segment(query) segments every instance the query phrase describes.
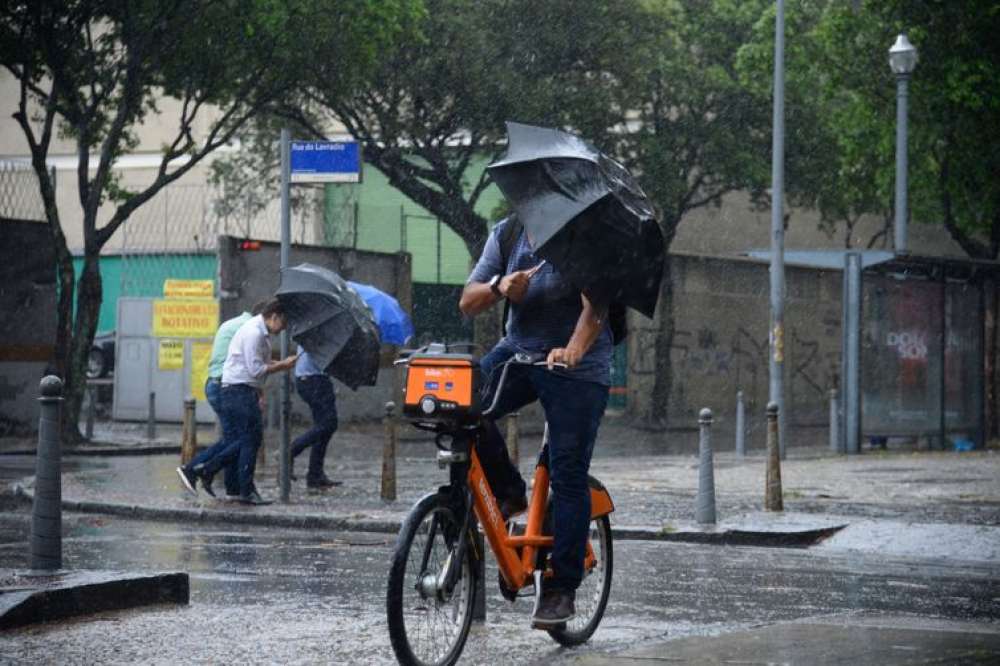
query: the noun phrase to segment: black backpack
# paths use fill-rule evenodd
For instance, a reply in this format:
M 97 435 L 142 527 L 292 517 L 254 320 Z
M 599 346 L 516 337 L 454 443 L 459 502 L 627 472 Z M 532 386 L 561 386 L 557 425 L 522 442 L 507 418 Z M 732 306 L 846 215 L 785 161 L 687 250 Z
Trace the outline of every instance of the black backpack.
M 522 225 L 516 215 L 512 215 L 507 218 L 507 223 L 501 231 L 498 239 L 501 257 L 502 265 L 506 269 L 515 244 L 522 230 Z M 608 314 L 608 321 L 612 337 L 613 345 L 617 346 L 626 339 L 628 332 L 626 310 L 626 306 L 619 302 L 612 302 L 609 307 Z M 509 313 L 510 303 L 504 300 L 503 321 L 504 331 L 506 334 L 506 325 Z

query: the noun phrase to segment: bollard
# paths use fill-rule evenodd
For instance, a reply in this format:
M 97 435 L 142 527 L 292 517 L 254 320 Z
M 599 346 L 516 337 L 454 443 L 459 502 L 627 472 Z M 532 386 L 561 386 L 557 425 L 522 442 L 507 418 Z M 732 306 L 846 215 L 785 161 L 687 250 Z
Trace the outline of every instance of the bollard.
M 711 444 L 711 428 L 713 417 L 710 409 L 704 407 L 699 414 L 699 426 L 700 430 L 699 447 L 700 458 L 699 465 L 699 483 L 696 501 L 696 519 L 699 524 L 714 524 L 716 520 L 713 463 Z
M 746 452 L 746 428 L 744 396 L 743 391 L 739 390 L 737 394 L 736 421 L 735 446 L 735 450 L 737 457 L 744 457 Z
M 156 396 L 155 392 L 150 392 L 149 397 L 149 403 L 147 427 L 147 439 L 152 440 L 156 438 L 156 426 L 155 403 Z
M 196 402 L 194 398 L 189 398 L 184 401 L 184 409 L 182 427 L 181 456 L 181 464 L 186 465 L 194 458 L 197 447 L 197 426 L 195 416 Z
M 32 509 L 32 518 L 30 542 L 30 567 L 35 570 L 57 570 L 62 568 L 61 545 L 61 447 L 59 431 L 63 384 L 60 378 L 49 374 L 40 381 L 41 406 L 38 447 L 36 457 L 36 473 L 35 492 Z
M 838 392 L 836 389 L 830 389 L 829 394 L 829 417 L 830 421 L 829 428 L 829 445 L 831 452 L 837 453 L 841 453 L 841 447 L 839 425 L 839 413 L 837 396 Z
M 508 415 L 507 420 L 506 442 L 508 451 L 511 461 L 515 468 L 519 467 L 519 426 L 518 419 L 519 413 L 513 412 Z
M 397 425 L 394 417 L 395 403 L 391 401 L 385 404 L 385 438 L 383 448 L 381 486 L 381 499 L 393 502 L 396 498 L 396 460 L 397 438 Z
M 783 511 L 783 506 L 778 439 L 778 405 L 774 402 L 769 402 L 767 408 L 767 460 L 765 498 L 765 511 Z
M 85 431 L 85 438 L 88 442 L 93 440 L 94 425 L 96 408 L 96 389 L 93 384 L 88 383 L 87 388 L 88 404 Z

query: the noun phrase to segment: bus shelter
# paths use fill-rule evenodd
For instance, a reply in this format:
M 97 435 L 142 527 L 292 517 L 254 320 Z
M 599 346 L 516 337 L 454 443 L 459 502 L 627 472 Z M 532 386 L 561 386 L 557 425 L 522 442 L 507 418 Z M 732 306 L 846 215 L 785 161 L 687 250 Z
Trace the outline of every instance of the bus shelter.
M 843 271 L 841 371 L 836 429 L 840 452 L 859 453 L 863 439 L 902 437 L 919 439 L 934 448 L 981 448 L 985 445 L 986 347 L 986 304 L 996 288 L 1000 265 L 996 262 L 920 256 L 879 251 L 826 250 L 794 251 L 784 251 L 786 264 Z M 769 261 L 770 251 L 757 250 L 746 253 L 755 258 Z
M 900 256 L 870 267 L 864 274 L 860 323 L 861 437 L 916 437 L 936 448 L 982 448 L 985 437 L 985 330 L 987 295 L 995 288 L 996 263 L 930 257 Z

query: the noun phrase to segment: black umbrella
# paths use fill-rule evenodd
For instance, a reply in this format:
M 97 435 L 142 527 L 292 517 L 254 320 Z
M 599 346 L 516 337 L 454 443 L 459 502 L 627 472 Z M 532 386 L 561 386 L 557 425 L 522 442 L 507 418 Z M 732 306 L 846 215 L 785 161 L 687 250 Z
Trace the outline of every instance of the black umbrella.
M 296 266 L 282 269 L 280 285 L 276 295 L 284 307 L 291 338 L 308 352 L 317 366 L 354 389 L 361 385 L 375 385 L 379 364 L 380 340 L 372 312 L 359 296 L 341 277 L 331 270 L 307 263 Z
M 578 136 L 563 131 L 507 122 L 508 146 L 504 157 L 486 168 L 513 206 L 524 227 L 535 253 L 551 263 L 567 279 L 596 300 L 621 302 L 652 318 L 654 312 L 664 265 L 664 242 L 652 205 L 636 181 L 624 167 Z

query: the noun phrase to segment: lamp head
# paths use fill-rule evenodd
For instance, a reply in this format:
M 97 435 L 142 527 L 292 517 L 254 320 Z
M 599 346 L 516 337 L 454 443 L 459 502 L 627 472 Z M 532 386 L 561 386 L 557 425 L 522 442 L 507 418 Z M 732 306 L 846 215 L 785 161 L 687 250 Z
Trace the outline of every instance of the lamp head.
M 889 63 L 893 73 L 899 76 L 907 76 L 911 74 L 915 68 L 918 60 L 918 54 L 916 49 L 909 41 L 905 33 L 900 33 L 892 47 L 889 50 Z

